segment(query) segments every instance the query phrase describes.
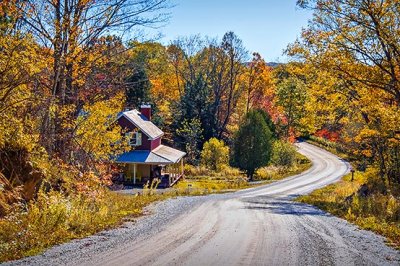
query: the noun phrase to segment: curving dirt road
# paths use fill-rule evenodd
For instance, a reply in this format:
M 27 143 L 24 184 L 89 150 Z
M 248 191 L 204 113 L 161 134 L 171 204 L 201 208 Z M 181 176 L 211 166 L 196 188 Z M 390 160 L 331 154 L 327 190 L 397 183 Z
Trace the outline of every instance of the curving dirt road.
M 367 231 L 361 230 L 341 219 L 332 216 L 311 206 L 290 201 L 297 195 L 304 194 L 330 183 L 334 182 L 349 171 L 348 164 L 328 152 L 306 143 L 298 143 L 299 151 L 313 161 L 313 167 L 302 174 L 268 185 L 231 194 L 212 197 L 202 197 L 203 201 L 188 208 L 178 215 L 172 216 L 167 223 L 157 223 L 161 218 L 153 219 L 153 230 L 139 233 L 133 238 L 125 237 L 124 241 L 118 240 L 125 234 L 115 234 L 104 241 L 112 243 L 100 248 L 93 245 L 84 251 L 86 246 L 81 243 L 58 254 L 57 260 L 54 259 L 60 250 L 52 251 L 36 259 L 22 261 L 22 264 L 53 264 L 58 263 L 75 265 L 79 264 L 88 265 L 400 265 L 400 252 L 385 246 L 383 238 Z M 147 223 L 145 219 L 138 223 Z

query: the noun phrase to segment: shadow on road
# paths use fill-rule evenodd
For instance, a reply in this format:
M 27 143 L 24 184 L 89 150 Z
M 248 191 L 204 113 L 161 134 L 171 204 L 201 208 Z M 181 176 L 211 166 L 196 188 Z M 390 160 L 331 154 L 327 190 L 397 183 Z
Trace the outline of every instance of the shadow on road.
M 320 216 L 327 216 L 330 215 L 321 210 L 317 208 L 310 205 L 305 204 L 291 201 L 287 199 L 279 200 L 270 197 L 262 196 L 258 196 L 253 198 L 241 199 L 246 204 L 245 209 L 256 210 L 262 210 L 266 211 L 270 213 L 285 215 L 292 215 L 301 216 L 305 215 Z

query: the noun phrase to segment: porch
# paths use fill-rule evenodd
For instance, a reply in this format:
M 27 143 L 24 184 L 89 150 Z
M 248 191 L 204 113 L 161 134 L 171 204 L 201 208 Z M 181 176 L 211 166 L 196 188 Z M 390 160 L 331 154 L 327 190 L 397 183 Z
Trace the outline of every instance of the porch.
M 144 186 L 147 182 L 151 183 L 155 179 L 161 180 L 158 187 L 170 187 L 176 184 L 180 179 L 184 177 L 183 157 L 185 153 L 175 149 L 161 145 L 152 151 L 136 150 L 123 154 L 115 161 L 121 165 L 122 171 L 113 180 L 126 186 Z
M 168 188 L 174 185 L 184 176 L 183 171 L 183 160 L 180 160 L 178 163 L 166 165 L 141 164 L 139 163 L 127 163 L 123 165 L 123 171 L 119 175 L 117 180 L 125 186 L 139 186 L 141 187 L 147 183 L 151 184 L 152 181 L 156 179 L 160 180 L 158 187 Z

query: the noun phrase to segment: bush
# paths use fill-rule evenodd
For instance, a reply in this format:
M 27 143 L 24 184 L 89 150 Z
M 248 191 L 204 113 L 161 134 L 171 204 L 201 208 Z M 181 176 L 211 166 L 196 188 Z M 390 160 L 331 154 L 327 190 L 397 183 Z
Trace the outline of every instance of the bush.
M 228 164 L 229 160 L 229 148 L 225 145 L 223 141 L 215 138 L 212 138 L 204 144 L 203 149 L 201 153 L 201 163 L 205 166 L 211 170 L 216 171 L 218 172 L 222 170 L 223 166 Z
M 273 147 L 272 163 L 276 166 L 280 166 L 289 168 L 293 166 L 296 162 L 296 151 L 295 147 L 291 144 L 287 142 L 278 140 L 274 142 Z
M 277 167 L 270 166 L 268 167 L 259 168 L 256 172 L 255 175 L 255 179 L 258 180 L 269 180 L 273 179 L 275 173 L 279 171 L 275 168 Z
M 186 178 L 189 178 L 199 176 L 205 176 L 210 174 L 210 172 L 206 167 L 202 166 L 194 166 L 190 164 L 185 164 L 184 167 L 184 173 Z

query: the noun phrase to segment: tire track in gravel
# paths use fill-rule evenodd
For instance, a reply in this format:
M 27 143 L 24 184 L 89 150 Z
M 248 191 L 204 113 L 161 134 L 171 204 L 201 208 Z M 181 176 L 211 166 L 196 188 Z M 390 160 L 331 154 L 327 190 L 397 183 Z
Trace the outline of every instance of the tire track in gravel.
M 127 246 L 125 252 L 122 253 L 113 251 L 104 253 L 101 259 L 94 262 L 97 265 L 132 265 L 130 260 L 125 259 L 125 257 L 133 257 L 135 261 L 135 265 L 165 265 L 165 262 L 175 262 L 177 253 L 184 253 L 186 249 L 190 248 L 189 241 L 197 240 L 200 242 L 206 242 L 218 228 L 218 215 L 214 212 L 209 212 L 218 204 L 214 202 L 207 202 L 199 207 L 193 212 L 181 219 L 172 227 L 167 227 L 150 239 L 142 239 L 135 241 L 134 250 L 130 249 L 131 245 Z M 194 213 L 197 215 L 192 215 Z

